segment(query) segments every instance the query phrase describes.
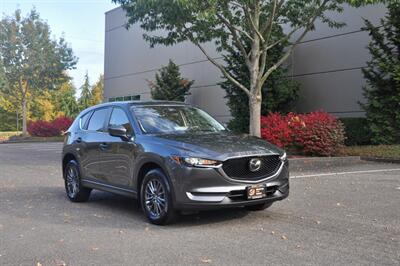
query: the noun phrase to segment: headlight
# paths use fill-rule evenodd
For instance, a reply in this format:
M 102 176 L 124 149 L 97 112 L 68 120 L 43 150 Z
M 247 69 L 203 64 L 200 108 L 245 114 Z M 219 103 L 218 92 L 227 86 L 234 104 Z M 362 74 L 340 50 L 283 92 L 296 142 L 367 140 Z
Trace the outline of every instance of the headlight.
M 280 159 L 283 161 L 287 160 L 287 155 L 285 151 L 284 154 L 280 156 Z
M 219 161 L 207 159 L 192 157 L 187 157 L 171 156 L 172 159 L 176 162 L 180 164 L 185 164 L 190 166 L 199 167 L 217 167 L 221 164 Z

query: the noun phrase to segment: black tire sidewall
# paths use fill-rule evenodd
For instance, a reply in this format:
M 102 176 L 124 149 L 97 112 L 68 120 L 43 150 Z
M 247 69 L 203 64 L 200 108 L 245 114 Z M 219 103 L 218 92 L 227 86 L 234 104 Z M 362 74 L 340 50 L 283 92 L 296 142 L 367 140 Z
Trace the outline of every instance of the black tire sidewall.
M 67 163 L 64 173 L 64 178 L 65 188 L 67 196 L 71 201 L 76 202 L 86 201 L 89 196 L 90 192 L 90 189 L 84 188 L 81 184 L 81 179 L 80 168 L 78 162 L 74 160 L 72 160 Z M 69 168 L 70 167 L 74 167 L 77 172 L 78 184 L 78 191 L 75 196 L 76 197 L 70 197 L 67 187 L 67 179 L 66 175 Z
M 142 183 L 140 191 L 140 202 L 142 209 L 146 216 L 149 221 L 154 224 L 161 225 L 171 222 L 174 216 L 175 211 L 173 207 L 173 203 L 171 189 L 170 185 L 167 178 L 161 169 L 153 169 L 148 172 L 145 176 Z M 146 186 L 149 181 L 154 179 L 159 180 L 166 193 L 166 198 L 167 202 L 166 205 L 166 209 L 164 213 L 161 217 L 157 218 L 153 217 L 148 211 L 145 205 L 145 190 Z

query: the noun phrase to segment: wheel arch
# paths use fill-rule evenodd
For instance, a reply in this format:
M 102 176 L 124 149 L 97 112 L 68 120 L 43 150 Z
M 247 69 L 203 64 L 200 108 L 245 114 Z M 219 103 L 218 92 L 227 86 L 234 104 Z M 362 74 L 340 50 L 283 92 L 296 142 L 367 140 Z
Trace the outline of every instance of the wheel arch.
M 140 161 L 137 168 L 135 169 L 139 169 L 136 172 L 134 182 L 134 186 L 136 189 L 138 198 L 140 198 L 140 192 L 142 183 L 146 174 L 150 171 L 154 169 L 160 169 L 166 177 L 169 184 L 168 184 L 172 194 L 172 197 L 175 201 L 174 189 L 170 175 L 164 164 L 161 159 L 162 158 L 147 158 L 145 159 Z
M 77 160 L 77 159 L 75 155 L 71 153 L 67 153 L 63 156 L 62 163 L 62 172 L 64 173 L 66 165 L 72 160 L 78 161 Z

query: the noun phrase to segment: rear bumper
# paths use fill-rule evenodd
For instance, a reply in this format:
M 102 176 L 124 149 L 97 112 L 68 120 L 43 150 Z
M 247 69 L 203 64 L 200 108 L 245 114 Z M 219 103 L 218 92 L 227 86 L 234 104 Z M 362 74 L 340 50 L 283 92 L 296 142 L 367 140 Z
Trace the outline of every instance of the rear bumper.
M 195 168 L 183 167 L 177 171 L 179 169 L 174 169 L 175 176 L 172 178 L 172 182 L 174 194 L 174 208 L 181 210 L 193 210 L 212 209 L 238 207 L 272 202 L 285 199 L 289 194 L 289 175 L 288 162 L 285 162 L 279 174 L 263 180 L 259 182 L 250 184 L 244 181 L 234 180 L 227 178 L 216 169 L 208 168 Z M 267 197 L 255 200 L 247 200 L 246 187 L 258 184 L 267 185 Z

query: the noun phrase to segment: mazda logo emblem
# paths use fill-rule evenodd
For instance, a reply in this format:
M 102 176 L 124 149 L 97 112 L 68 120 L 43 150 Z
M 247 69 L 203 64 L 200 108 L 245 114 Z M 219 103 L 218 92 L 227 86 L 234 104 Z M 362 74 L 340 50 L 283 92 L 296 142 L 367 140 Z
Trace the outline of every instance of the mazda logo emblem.
M 249 161 L 249 169 L 251 172 L 255 172 L 259 170 L 260 170 L 261 166 L 262 163 L 260 159 L 256 158 L 254 158 Z

